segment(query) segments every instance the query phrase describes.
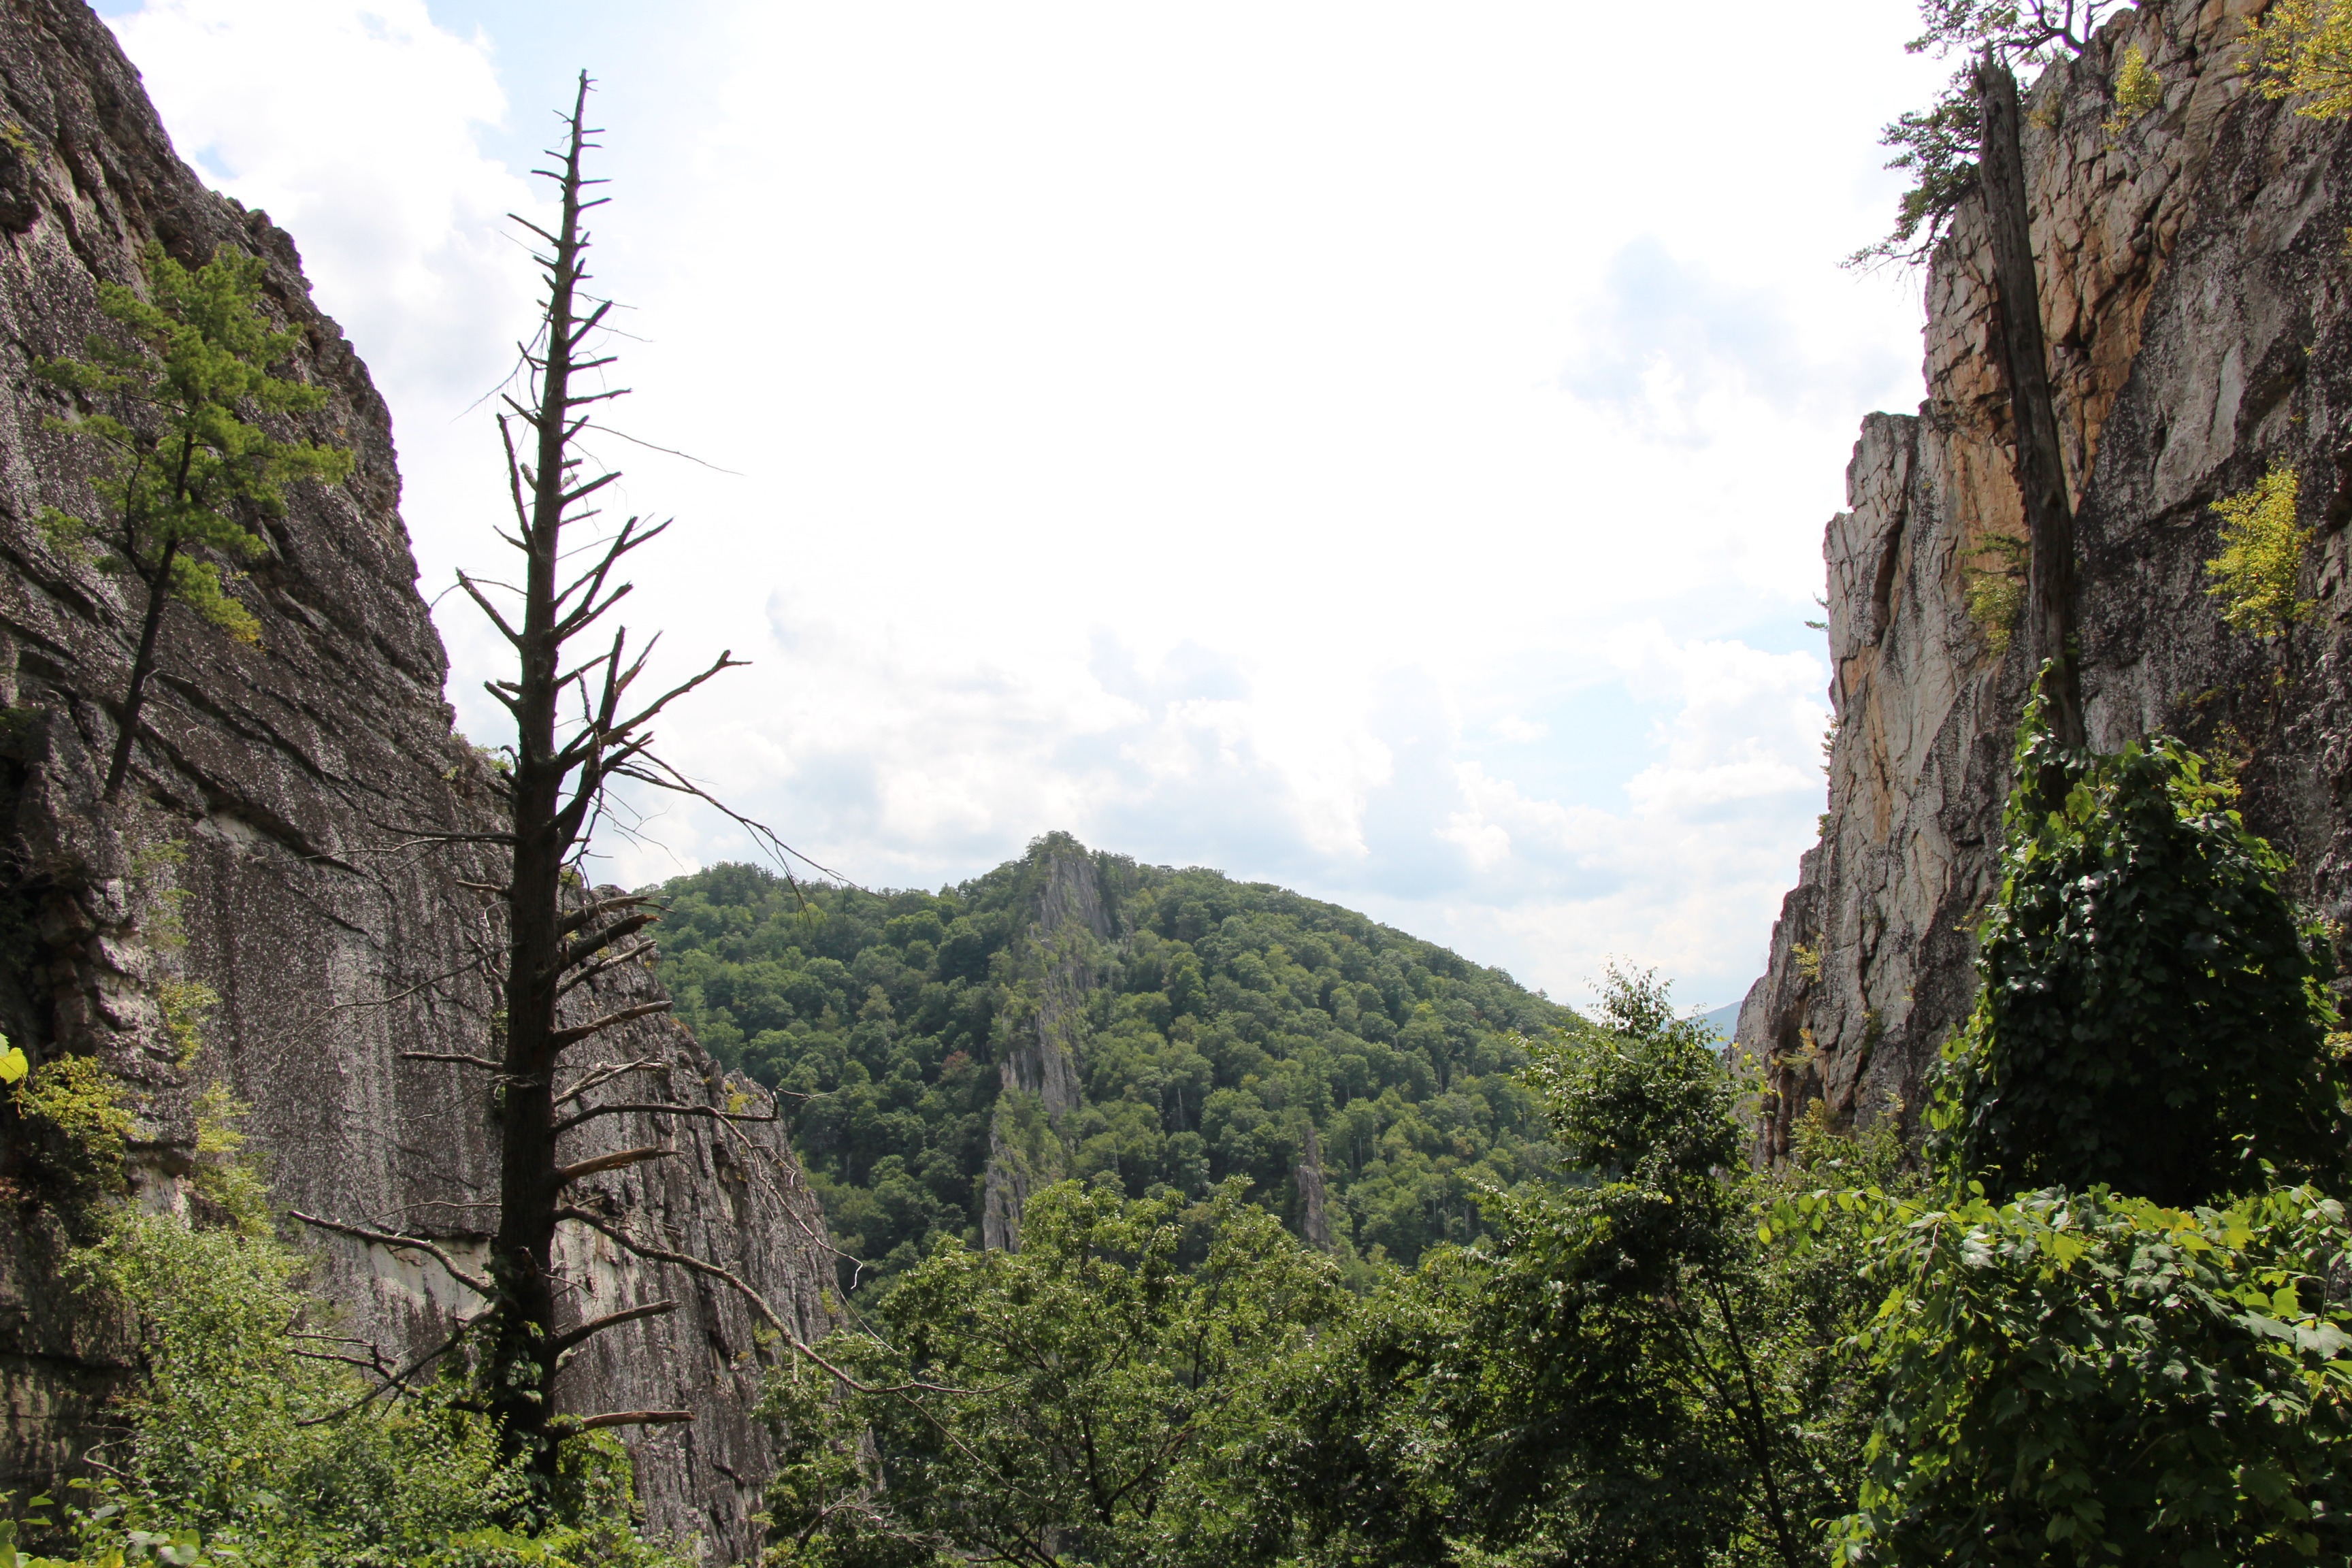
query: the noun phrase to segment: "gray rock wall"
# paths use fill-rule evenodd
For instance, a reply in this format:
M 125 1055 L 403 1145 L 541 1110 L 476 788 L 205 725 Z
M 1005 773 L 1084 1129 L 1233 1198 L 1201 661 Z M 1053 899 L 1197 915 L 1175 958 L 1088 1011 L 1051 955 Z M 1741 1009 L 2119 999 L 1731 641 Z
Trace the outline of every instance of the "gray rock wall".
M 254 1108 L 248 1126 L 282 1204 L 350 1224 L 425 1232 L 463 1256 L 495 1226 L 495 1127 L 479 1072 L 401 1053 L 486 1051 L 496 1000 L 482 977 L 501 940 L 495 904 L 462 883 L 501 880 L 489 851 L 417 841 L 420 830 L 476 831 L 497 826 L 487 776 L 441 698 L 446 660 L 415 585 L 387 410 L 336 326 L 311 306 L 291 240 L 268 220 L 205 190 L 177 157 L 109 32 L 79 0 L 11 0 L 0 12 L 0 1026 L 36 1058 L 91 1052 L 140 1089 L 142 1196 L 183 1203 L 193 1093 L 220 1079 Z M 245 647 L 173 610 L 127 810 L 101 812 L 96 797 L 141 605 L 135 587 L 58 554 L 32 527 L 38 506 L 88 507 L 87 461 L 46 424 L 63 405 L 28 373 L 33 357 L 73 353 L 100 326 L 98 283 L 133 282 L 151 240 L 193 265 L 230 246 L 268 258 L 269 309 L 304 335 L 295 371 L 331 395 L 307 431 L 352 447 L 359 468 L 345 486 L 302 488 L 238 595 L 262 622 L 261 647 Z M 723 1286 L 638 1263 L 583 1230 L 566 1255 L 581 1317 L 667 1297 L 682 1310 L 593 1341 L 558 1391 L 571 1410 L 688 1406 L 694 1423 L 630 1433 L 649 1523 L 731 1561 L 750 1555 L 769 1444 L 751 1415 L 761 1355 L 745 1305 Z M 583 1198 L 648 1237 L 724 1263 L 809 1333 L 824 1325 L 829 1241 L 780 1128 L 632 1116 L 605 1119 L 577 1134 L 579 1154 L 666 1142 L 678 1157 L 598 1177 Z M 62 1235 L 29 1184 L 7 1182 L 0 1210 L 0 1486 L 44 1479 L 89 1443 L 122 1358 L 118 1328 L 62 1292 L 53 1271 Z M 319 1286 L 348 1308 L 351 1329 L 398 1352 L 438 1343 L 466 1296 L 438 1268 L 358 1242 L 317 1243 Z M 732 1089 L 679 1025 L 656 1017 L 597 1042 L 594 1059 L 651 1061 L 635 1084 L 688 1103 L 724 1104 Z M 201 1058 L 184 1067 L 157 1004 L 161 986 L 177 979 L 218 991 Z M 659 994 L 649 970 L 633 970 L 579 1002 L 588 1011 Z M 12 1113 L 0 1108 L 0 1178 L 20 1150 Z
M 1061 1121 L 1081 1104 L 1078 1066 L 1086 1032 L 1085 998 L 1095 984 L 1103 947 L 1115 934 L 1096 858 L 1067 835 L 1052 835 L 1032 848 L 1030 861 L 1040 879 L 1036 920 L 1015 952 L 1018 968 L 1034 982 L 1034 1015 L 1015 1023 L 999 1062 L 1002 1091 L 991 1127 L 991 1154 L 983 1180 L 982 1244 L 988 1249 L 1018 1250 L 1022 1214 L 1031 1192 L 1062 1178 L 1066 1172 Z
M 2352 293 L 2352 127 L 2308 121 L 2254 93 L 2242 69 L 2244 25 L 2259 0 L 2154 0 L 2113 20 L 2082 58 L 2053 68 L 2030 90 L 2027 153 L 2048 333 L 2078 521 L 2084 687 L 2094 742 L 2107 749 L 2162 729 L 2235 763 L 2249 823 L 2293 855 L 2305 900 L 2336 919 L 2350 911 L 2352 713 L 2347 707 L 2346 519 L 2352 517 L 2352 342 L 2346 305 Z M 1967 586 L 1988 534 L 2022 535 L 2005 405 L 1989 342 L 1989 261 L 1980 210 L 1967 207 L 1935 256 L 1927 280 L 1927 401 L 1916 416 L 1871 416 L 1848 473 L 1848 506 L 1827 527 L 1833 732 L 1828 812 L 1774 929 L 1769 968 L 1744 1003 L 1736 1037 L 1769 1067 L 1759 1152 L 1783 1153 L 1792 1121 L 1816 1100 L 1836 1119 L 1916 1114 L 1926 1071 L 1974 999 L 1972 930 L 1995 885 L 2010 747 L 2028 679 L 2021 649 L 2003 655 L 1967 608 Z M 2282 649 L 2224 629 L 2201 564 L 2219 550 L 2212 500 L 2245 489 L 2278 462 L 2300 473 L 2304 522 L 2322 529 L 2305 583 L 2322 608 Z M 2135 42 L 2165 79 L 2163 106 L 2130 125 L 2111 129 L 2113 80 Z

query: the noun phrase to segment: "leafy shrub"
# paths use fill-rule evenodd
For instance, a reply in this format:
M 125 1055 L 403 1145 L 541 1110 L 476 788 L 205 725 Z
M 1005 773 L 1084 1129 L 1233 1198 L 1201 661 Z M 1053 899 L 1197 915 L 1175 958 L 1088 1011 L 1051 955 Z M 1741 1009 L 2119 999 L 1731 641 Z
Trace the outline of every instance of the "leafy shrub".
M 2179 1205 L 2268 1186 L 2263 1161 L 2298 1178 L 2341 1175 L 2346 1153 L 2346 1069 L 2326 1044 L 2335 1016 L 2326 986 L 2335 970 L 2320 928 L 2301 920 L 2282 889 L 2289 867 L 2229 808 L 2230 787 L 2206 780 L 2200 757 L 2167 737 L 2102 757 L 2060 748 L 2035 709 L 2020 732 L 2016 787 L 2007 809 L 2002 885 L 1980 933 L 1979 1003 L 1950 1047 L 1932 1119 L 1944 1159 L 1998 1190 L 2102 1184 Z M 2063 807 L 2048 812 L 2038 803 L 2052 778 L 2066 785 Z
M 255 1568 L 501 1568 L 504 1564 L 663 1566 L 676 1560 L 639 1541 L 630 1522 L 626 1456 L 604 1435 L 568 1445 L 565 1492 L 553 1500 L 539 1497 L 518 1468 L 499 1463 L 492 1433 L 453 1384 L 438 1384 L 414 1397 L 374 1397 L 351 1363 L 371 1361 L 363 1343 L 337 1335 L 320 1305 L 299 1288 L 302 1258 L 268 1236 L 193 1226 L 181 1217 L 114 1207 L 104 1215 L 104 1237 L 77 1256 L 82 1283 L 123 1303 L 138 1326 L 140 1375 L 116 1405 L 128 1436 L 106 1453 L 108 1479 L 76 1520 L 87 1564 L 170 1545 Z
M 2134 43 L 2127 47 L 2116 83 L 2116 112 L 2103 128 L 2111 136 L 2119 134 L 2134 121 L 2162 105 L 2163 79 L 2152 67 L 2139 44 Z
M 632 1522 L 627 1455 L 607 1434 L 570 1440 L 552 1489 L 499 1460 L 494 1435 L 455 1371 L 420 1389 L 367 1342 L 336 1333 L 331 1311 L 300 1289 L 306 1259 L 274 1237 L 266 1183 L 236 1126 L 247 1110 L 217 1084 L 198 1097 L 190 1217 L 144 1210 L 120 1197 L 125 1141 L 135 1132 L 125 1086 L 88 1058 L 58 1058 L 29 1070 L 9 1047 L 0 1070 L 18 1072 L 17 1106 L 41 1138 L 41 1161 L 77 1185 L 85 1233 L 97 1238 L 71 1254 L 68 1273 L 78 1288 L 120 1308 L 135 1332 L 136 1374 L 113 1401 L 120 1434 L 91 1455 L 101 1478 L 58 1521 L 51 1500 L 37 1499 L 21 1521 L 0 1521 L 0 1568 L 118 1568 L 124 1563 L 240 1564 L 247 1568 L 684 1568 L 681 1561 L 639 1539 Z M 73 1560 L 21 1557 L 19 1534 L 79 1542 Z
M 2278 0 L 2250 26 L 2249 36 L 2253 47 L 2248 68 L 2258 71 L 2259 89 L 2270 99 L 2306 98 L 2294 112 L 2305 117 L 2325 120 L 2352 115 L 2352 6 L 2342 0 Z
M 177 1063 L 184 1068 L 193 1065 L 204 1048 L 204 1027 L 222 1000 L 216 990 L 204 983 L 184 980 L 169 980 L 158 986 L 158 1001 L 164 1018 L 167 1033 L 174 1047 Z
M 2340 1205 L 2307 1187 L 2257 1195 L 2224 1209 L 2175 1210 L 2142 1199 L 2047 1190 L 1997 1205 L 1976 1193 L 1943 1209 L 1864 1200 L 1885 1247 L 1876 1273 L 1892 1290 L 1868 1336 L 1895 1394 L 1873 1438 L 1857 1510 L 1839 1525 L 1838 1562 L 1934 1564 L 2170 1563 L 2194 1568 L 2347 1561 L 2352 1547 L 2352 1310 L 2328 1281 L 2342 1279 L 2351 1238 Z
M 2298 582 L 2304 552 L 2315 531 L 2296 527 L 2299 489 L 2298 477 L 2290 467 L 2274 467 L 2252 489 L 2217 500 L 2212 509 L 2222 517 L 2221 552 L 2205 563 L 2213 580 L 2207 594 L 2222 603 L 2224 622 L 2233 630 L 2265 637 L 2281 637 L 2313 611 L 2316 602 L 2298 597 Z
M 1985 637 L 1990 650 L 1997 656 L 2007 653 L 2024 607 L 2030 546 L 2028 541 L 2012 535 L 1989 534 L 1981 542 L 1978 555 L 1990 563 L 1969 568 L 1966 574 L 1965 602 L 1968 614 Z
M 268 1235 L 271 1221 L 268 1185 L 258 1161 L 246 1150 L 246 1139 L 238 1124 L 251 1109 L 235 1099 L 225 1084 L 214 1083 L 199 1095 L 195 1108 L 196 1137 L 192 1181 L 195 1197 L 213 1211 L 205 1218 L 215 1217 L 249 1237 Z
M 91 1058 L 63 1055 L 32 1068 L 16 1089 L 16 1107 L 35 1133 L 36 1165 L 71 1194 L 121 1191 L 126 1180 L 123 1162 L 137 1122 L 128 1107 L 129 1089 Z

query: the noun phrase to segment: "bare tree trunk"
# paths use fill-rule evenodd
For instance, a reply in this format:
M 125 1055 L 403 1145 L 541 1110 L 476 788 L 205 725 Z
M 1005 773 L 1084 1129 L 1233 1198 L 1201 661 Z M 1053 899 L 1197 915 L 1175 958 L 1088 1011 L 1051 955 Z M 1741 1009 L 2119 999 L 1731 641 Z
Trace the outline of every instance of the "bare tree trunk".
M 1741 1378 L 1747 1402 L 1748 1440 L 1764 1491 L 1767 1510 L 1784 1568 L 1801 1568 L 1804 1554 L 1789 1521 L 1773 1463 L 1769 1426 L 1753 1368 L 1739 1332 L 1729 1297 L 1719 1279 L 1709 1271 L 1702 1275 L 1719 1310 Z
M 152 670 L 163 612 L 170 595 L 171 571 L 178 547 L 176 540 L 166 544 L 154 576 L 147 581 L 148 599 L 141 638 L 137 648 L 117 735 L 101 798 L 110 805 L 117 798 L 127 775 L 144 699 L 144 688 Z
M 1992 244 L 2002 365 L 2009 392 L 2016 452 L 2015 475 L 2023 505 L 2031 547 L 2026 615 L 2029 653 L 2042 669 L 2041 689 L 2053 732 L 2063 744 L 2078 748 L 2086 744 L 2075 640 L 2074 526 L 2050 378 L 2034 262 L 2031 249 L 2029 205 L 2021 148 L 2021 109 L 2014 75 L 1989 53 L 1978 65 L 1976 79 L 1983 128 L 1979 171 Z
M 499 1292 L 492 1334 L 491 1410 L 511 1451 L 528 1451 L 536 1468 L 553 1465 L 554 1447 L 544 1441 L 556 1350 L 551 1252 L 559 1198 L 553 1110 L 562 878 L 566 847 L 558 822 L 567 763 L 555 738 L 562 639 L 557 629 L 557 573 L 566 503 L 568 401 L 574 348 L 574 300 L 580 270 L 581 163 L 587 82 L 583 76 L 560 179 L 562 215 L 548 258 L 549 289 L 537 420 L 536 467 L 529 472 L 530 511 L 516 686 L 511 705 L 518 730 L 510 799 L 513 841 L 509 898 L 509 951 L 507 980 L 499 1220 L 490 1272 Z

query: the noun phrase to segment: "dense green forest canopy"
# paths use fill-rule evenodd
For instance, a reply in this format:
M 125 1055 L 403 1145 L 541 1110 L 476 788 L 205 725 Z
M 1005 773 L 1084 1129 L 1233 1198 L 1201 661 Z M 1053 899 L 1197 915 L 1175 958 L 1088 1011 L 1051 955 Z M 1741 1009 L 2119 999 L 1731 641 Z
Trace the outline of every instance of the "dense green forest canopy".
M 753 866 L 724 865 L 665 883 L 660 967 L 683 1018 L 726 1067 L 793 1095 L 797 1144 L 845 1250 L 896 1272 L 945 1232 L 979 1245 L 982 1183 L 1006 1054 L 1034 1034 L 1044 979 L 1037 925 L 1055 858 L 1093 877 L 1109 940 L 1087 942 L 1076 1039 L 1081 1104 L 1061 1119 L 1066 1175 L 1114 1173 L 1133 1198 L 1168 1190 L 1196 1196 L 1232 1175 L 1297 1227 L 1304 1223 L 1297 1170 L 1314 1128 L 1328 1192 L 1328 1221 L 1340 1256 L 1412 1262 L 1431 1244 L 1479 1233 L 1478 1186 L 1511 1187 L 1545 1168 L 1549 1143 L 1513 1037 L 1568 1021 L 1570 1012 L 1493 971 L 1335 905 L 1207 870 L 1142 866 L 1055 836 L 993 871 L 938 893 L 791 885 Z

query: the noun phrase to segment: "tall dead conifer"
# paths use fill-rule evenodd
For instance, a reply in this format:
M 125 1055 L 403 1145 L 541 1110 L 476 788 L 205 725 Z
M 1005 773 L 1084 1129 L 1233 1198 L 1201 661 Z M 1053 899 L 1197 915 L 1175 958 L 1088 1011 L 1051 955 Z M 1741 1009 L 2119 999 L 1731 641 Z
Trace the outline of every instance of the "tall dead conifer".
M 613 306 L 604 300 L 581 311 L 589 236 L 583 218 L 609 197 L 587 198 L 582 156 L 594 145 L 583 119 L 590 81 L 583 71 L 556 167 L 537 172 L 557 186 L 560 209 L 552 233 L 517 217 L 538 238 L 545 290 L 539 337 L 523 353 L 534 397 L 499 416 L 518 533 L 508 540 L 525 558 L 519 625 L 509 621 L 477 581 L 460 573 L 459 583 L 517 651 L 517 678 L 488 683 L 517 727 L 509 796 L 511 826 L 500 1162 L 500 1217 L 489 1264 L 494 1302 L 488 1327 L 489 1407 L 511 1447 L 543 1455 L 558 1355 L 604 1325 L 599 1321 L 557 1335 L 552 1247 L 567 1186 L 592 1173 L 666 1155 L 653 1146 L 566 1166 L 560 1157 L 561 1136 L 599 1114 L 593 1108 L 558 1121 L 554 1079 L 562 1053 L 621 1023 L 668 1008 L 667 1001 L 643 1004 L 566 1027 L 558 1026 L 558 999 L 597 973 L 638 956 L 648 945 L 639 934 L 658 917 L 641 895 L 578 900 L 566 910 L 562 893 L 609 780 L 633 774 L 651 739 L 646 728 L 668 704 L 736 662 L 724 654 L 705 671 L 631 710 L 630 691 L 646 667 L 646 651 L 628 657 L 626 628 L 615 628 L 606 647 L 567 670 L 565 651 L 632 589 L 611 575 L 622 559 L 667 530 L 630 517 L 568 584 L 562 580 L 564 531 L 596 516 L 583 504 L 620 477 L 616 470 L 583 478 L 578 442 L 591 422 L 586 409 L 622 393 L 578 391 L 574 379 L 613 362 L 587 348 Z M 567 729 L 558 720 L 565 693 L 576 693 L 582 716 Z M 520 425 L 530 460 L 517 450 Z
M 2009 395 L 2014 448 L 2014 473 L 2028 528 L 2029 561 L 2025 613 L 2028 651 L 2041 671 L 2040 685 L 2053 735 L 2063 745 L 2078 750 L 2087 744 L 2075 646 L 2074 524 L 2047 359 L 2036 269 L 2030 241 L 2030 204 L 2022 155 L 2021 110 L 2017 84 L 2010 67 L 1988 46 L 1974 76 L 1983 136 L 1978 168 L 1993 253 L 2001 366 Z
M 721 1266 L 635 1234 L 624 1220 L 572 1205 L 567 1193 L 586 1178 L 672 1154 L 658 1144 L 566 1160 L 569 1135 L 614 1114 L 702 1118 L 721 1124 L 775 1121 L 774 1116 L 628 1096 L 600 1100 L 595 1093 L 656 1064 L 643 1061 L 575 1066 L 558 1092 L 568 1052 L 623 1024 L 670 1009 L 664 999 L 585 1017 L 595 976 L 648 955 L 657 910 L 640 894 L 595 897 L 579 868 L 615 779 L 709 798 L 654 752 L 648 725 L 674 701 L 739 662 L 723 653 L 707 669 L 648 700 L 632 700 L 651 646 L 631 655 L 625 627 L 572 663 L 571 650 L 633 587 L 614 575 L 622 560 L 667 531 L 635 517 L 583 544 L 592 563 L 564 580 L 566 543 L 598 515 L 588 502 L 621 476 L 614 470 L 584 475 L 582 442 L 593 406 L 626 390 L 581 391 L 583 377 L 614 362 L 592 346 L 613 304 L 585 295 L 586 214 L 610 198 L 592 197 L 582 161 L 599 132 L 583 124 L 590 81 L 583 71 L 553 167 L 538 171 L 560 197 L 552 231 L 515 217 L 537 240 L 545 289 L 538 335 L 521 350 L 528 399 L 508 396 L 500 417 L 516 531 L 501 537 L 524 558 L 520 586 L 457 574 L 460 584 L 516 652 L 515 678 L 486 683 L 515 721 L 512 764 L 503 782 L 509 825 L 504 833 L 449 833 L 404 827 L 403 846 L 440 841 L 504 846 L 511 858 L 502 893 L 507 921 L 500 1050 L 496 1060 L 458 1052 L 403 1053 L 488 1073 L 499 1129 L 499 1217 L 486 1273 L 469 1270 L 430 1237 L 297 1214 L 302 1222 L 370 1243 L 430 1257 L 486 1303 L 427 1363 L 475 1333 L 483 1384 L 477 1404 L 498 1422 L 504 1446 L 542 1478 L 554 1473 L 558 1438 L 588 1429 L 689 1420 L 683 1409 L 555 1415 L 554 1387 L 565 1352 L 612 1326 L 674 1310 L 674 1301 L 655 1300 L 560 1329 L 555 1239 L 562 1225 L 583 1224 L 645 1260 L 700 1274 L 736 1289 L 766 1325 L 803 1353 L 800 1335 L 749 1282 Z M 784 848 L 764 827 L 710 802 L 772 848 Z
M 1916 263 L 1927 258 L 1968 195 L 1982 197 L 1993 255 L 1998 359 L 2010 402 L 2015 447 L 2014 472 L 2028 531 L 2026 641 L 2054 735 L 2067 747 L 2086 745 L 2075 634 L 2074 527 L 2030 236 L 2031 208 L 2022 154 L 2022 111 L 2013 68 L 2082 56 L 2118 0 L 1920 0 L 1925 33 L 1906 47 L 1911 51 L 1973 56 L 1934 105 L 1887 125 L 1883 142 L 1899 153 L 1888 166 L 1911 175 L 1893 234 L 1852 259 L 1897 258 Z M 2139 78 L 2131 91 L 2143 94 L 2161 84 L 2134 47 Z

